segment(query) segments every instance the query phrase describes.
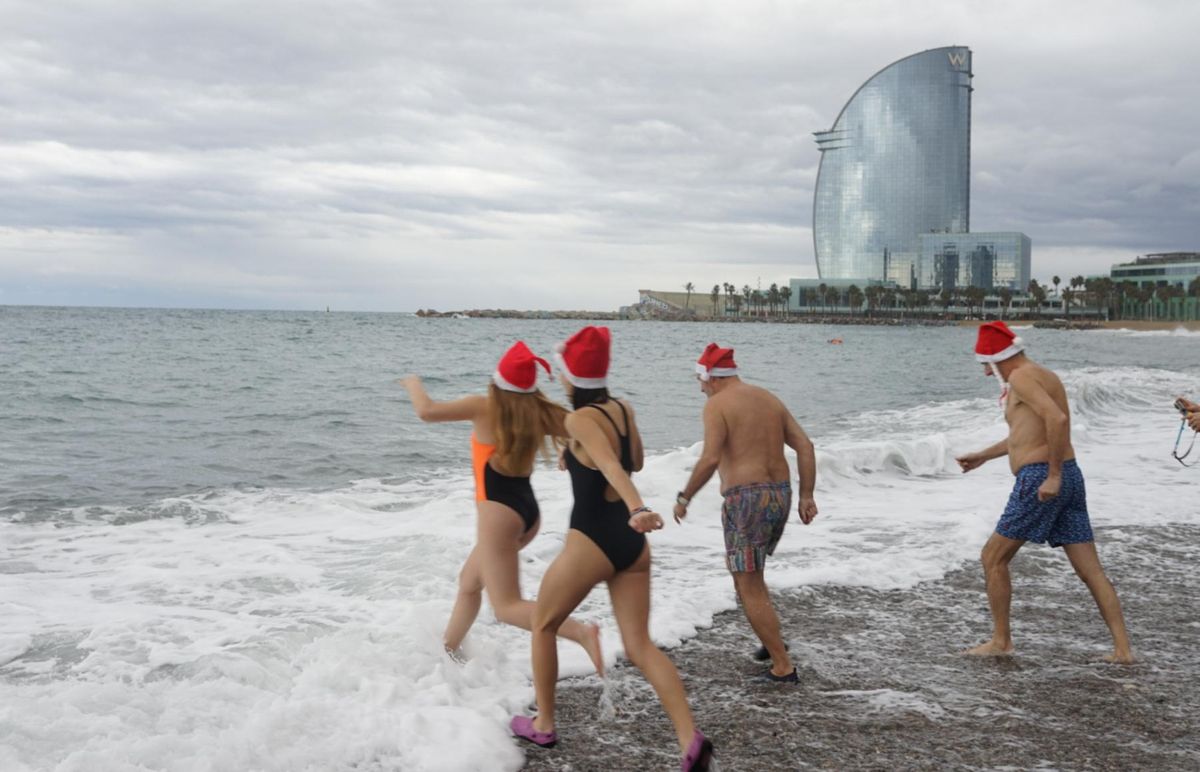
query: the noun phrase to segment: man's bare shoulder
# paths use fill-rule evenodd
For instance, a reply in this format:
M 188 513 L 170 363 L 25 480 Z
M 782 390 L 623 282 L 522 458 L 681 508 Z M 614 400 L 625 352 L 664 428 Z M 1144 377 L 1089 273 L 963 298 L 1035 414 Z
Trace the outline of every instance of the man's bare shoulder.
M 1037 363 L 1031 362 L 1029 364 L 1014 371 L 1009 378 L 1010 383 L 1016 388 L 1038 386 L 1047 391 L 1055 388 L 1062 389 L 1061 380 L 1053 371 Z

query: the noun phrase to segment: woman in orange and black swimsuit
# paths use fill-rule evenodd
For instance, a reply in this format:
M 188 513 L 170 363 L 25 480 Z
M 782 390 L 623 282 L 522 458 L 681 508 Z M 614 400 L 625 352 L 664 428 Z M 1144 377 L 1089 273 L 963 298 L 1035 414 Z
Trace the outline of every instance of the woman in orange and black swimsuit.
M 478 516 L 477 541 L 460 572 L 458 595 L 443 639 L 447 652 L 459 659 L 460 646 L 477 615 L 485 588 L 498 620 L 529 630 L 535 603 L 520 597 L 518 554 L 537 534 L 541 515 L 529 480 L 538 450 L 545 447 L 547 438 L 563 438 L 566 409 L 545 397 L 536 385 L 537 366 L 550 370 L 546 361 L 535 356 L 522 341 L 515 343 L 501 359 L 486 395 L 475 395 L 440 403 L 429 398 L 419 377 L 410 375 L 400 381 L 408 390 L 419 419 L 429 422 L 472 421 L 471 444 Z M 604 672 L 598 626 L 569 619 L 558 633 L 584 647 L 599 673 Z

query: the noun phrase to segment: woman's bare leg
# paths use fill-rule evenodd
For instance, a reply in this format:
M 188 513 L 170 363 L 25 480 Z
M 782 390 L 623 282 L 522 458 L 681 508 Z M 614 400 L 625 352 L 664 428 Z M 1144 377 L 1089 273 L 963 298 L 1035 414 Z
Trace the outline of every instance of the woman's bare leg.
M 472 554 L 478 555 L 482 581 L 497 618 L 504 622 L 530 631 L 535 606 L 533 602 L 522 598 L 519 581 L 519 551 L 536 535 L 540 522 L 526 533 L 522 519 L 511 509 L 495 502 L 485 501 L 478 503 L 479 512 L 477 545 Z M 603 675 L 604 669 L 599 627 L 568 618 L 561 623 L 558 634 L 575 642 L 582 646 L 599 674 Z
M 472 549 L 459 574 L 458 592 L 452 612 L 443 637 L 446 650 L 452 653 L 458 649 L 477 616 L 482 601 L 483 583 L 479 565 L 478 547 Z
M 563 550 L 549 567 L 543 577 L 532 619 L 532 666 L 538 714 L 534 719 L 534 728 L 542 732 L 554 731 L 558 666 L 556 636 L 572 612 L 584 599 L 595 585 L 612 575 L 613 565 L 592 541 L 578 531 L 569 529 Z
M 650 552 L 648 544 L 636 563 L 628 569 L 617 573 L 607 581 L 614 612 L 625 648 L 627 658 L 639 669 L 654 688 L 666 713 L 674 725 L 681 755 L 686 754 L 696 729 L 683 684 L 673 663 L 651 640 L 648 630 L 650 598 Z

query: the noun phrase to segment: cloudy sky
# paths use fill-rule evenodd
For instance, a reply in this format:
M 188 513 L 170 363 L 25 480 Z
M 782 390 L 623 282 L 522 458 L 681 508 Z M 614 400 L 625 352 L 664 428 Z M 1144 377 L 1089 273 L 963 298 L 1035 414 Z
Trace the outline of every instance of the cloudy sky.
M 637 288 L 757 284 L 815 275 L 811 229 L 812 194 L 819 157 L 811 132 L 827 128 L 859 84 L 888 62 L 924 49 L 957 43 L 974 49 L 972 230 L 1022 230 L 1033 238 L 1035 277 L 1105 272 L 1111 263 L 1156 250 L 1200 250 L 1200 2 L 795 2 L 777 1 L 501 2 L 165 2 L 0 1 L 0 303 L 383 310 L 484 307 L 609 309 L 636 300 Z

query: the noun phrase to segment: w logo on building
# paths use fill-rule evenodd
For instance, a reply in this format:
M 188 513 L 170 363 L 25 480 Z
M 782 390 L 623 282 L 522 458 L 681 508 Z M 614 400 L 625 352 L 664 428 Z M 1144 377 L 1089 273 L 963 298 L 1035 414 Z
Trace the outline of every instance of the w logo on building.
M 948 57 L 951 64 L 956 67 L 961 67 L 965 65 L 967 57 L 967 53 L 964 51 L 958 51 L 954 52 L 948 52 Z

